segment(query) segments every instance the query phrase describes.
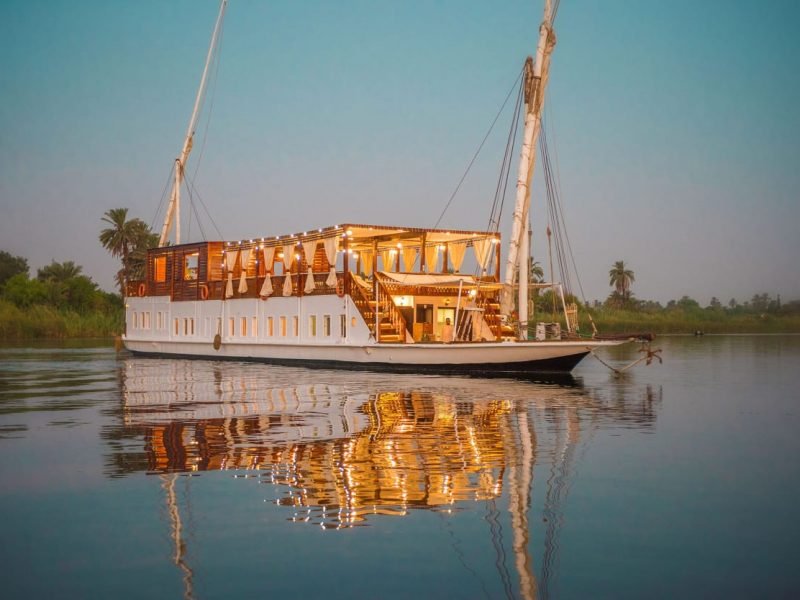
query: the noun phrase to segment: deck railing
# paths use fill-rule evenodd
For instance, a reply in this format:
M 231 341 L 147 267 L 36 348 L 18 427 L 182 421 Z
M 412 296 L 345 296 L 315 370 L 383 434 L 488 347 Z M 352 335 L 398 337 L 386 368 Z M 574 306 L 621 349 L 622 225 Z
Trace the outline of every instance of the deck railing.
M 126 296 L 130 297 L 160 295 L 168 295 L 175 301 L 208 300 L 217 300 L 241 298 L 258 298 L 283 297 L 283 287 L 287 276 L 292 278 L 292 291 L 291 296 L 301 296 L 333 294 L 337 292 L 336 287 L 327 285 L 328 273 L 313 273 L 314 289 L 310 292 L 305 291 L 306 284 L 309 276 L 305 273 L 301 274 L 275 275 L 271 276 L 272 293 L 266 296 L 260 294 L 266 277 L 249 277 L 245 279 L 247 286 L 247 292 L 239 293 L 240 278 L 234 278 L 232 282 L 233 295 L 226 298 L 227 279 L 211 281 L 193 281 L 177 280 L 173 282 L 150 282 L 143 280 L 129 281 L 126 287 Z M 338 278 L 342 280 L 342 273 L 337 273 Z
M 407 329 L 405 319 L 395 304 L 391 294 L 382 281 L 380 277 L 376 277 L 374 283 L 376 287 L 377 294 L 377 308 L 381 325 L 378 329 L 377 341 L 381 341 L 381 333 L 387 333 L 399 339 L 391 340 L 405 342 Z M 382 325 L 388 325 L 389 332 L 382 331 Z

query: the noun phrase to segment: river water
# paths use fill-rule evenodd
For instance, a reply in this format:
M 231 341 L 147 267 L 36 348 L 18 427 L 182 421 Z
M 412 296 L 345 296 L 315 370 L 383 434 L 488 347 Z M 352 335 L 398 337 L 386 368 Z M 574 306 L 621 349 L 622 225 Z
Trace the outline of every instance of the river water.
M 252 598 L 256 597 L 373 598 L 800 597 L 800 400 L 794 379 L 800 369 L 800 336 L 659 337 L 664 365 L 639 366 L 619 378 L 590 356 L 568 378 L 536 382 L 338 372 L 228 362 L 139 359 L 100 344 L 0 348 L 0 553 L 5 598 Z M 640 356 L 635 345 L 605 351 L 603 359 L 619 367 Z

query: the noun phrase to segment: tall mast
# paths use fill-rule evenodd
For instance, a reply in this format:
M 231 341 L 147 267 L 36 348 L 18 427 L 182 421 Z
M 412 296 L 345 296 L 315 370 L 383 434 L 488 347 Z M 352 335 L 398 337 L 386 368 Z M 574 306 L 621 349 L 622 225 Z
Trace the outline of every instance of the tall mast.
M 525 107 L 525 122 L 522 146 L 520 156 L 513 224 L 501 301 L 501 309 L 504 314 L 509 315 L 512 311 L 514 282 L 519 281 L 518 304 L 522 339 L 527 338 L 528 303 L 528 262 L 529 252 L 527 241 L 527 231 L 529 219 L 530 193 L 530 186 L 533 174 L 536 155 L 536 146 L 541 126 L 541 114 L 549 71 L 550 58 L 557 39 L 551 25 L 553 18 L 551 0 L 545 0 L 544 15 L 539 31 L 540 35 L 537 47 L 535 62 L 530 56 L 526 61 L 524 77 Z
M 215 52 L 224 15 L 228 0 L 221 0 L 219 12 L 212 35 L 197 95 L 182 149 L 179 155 L 175 160 L 175 175 L 171 194 L 159 240 L 159 246 L 166 245 L 173 219 L 175 223 L 175 244 L 180 244 L 180 187 L 183 180 L 185 165 L 192 148 L 193 138 L 201 104 L 206 88 L 209 67 Z

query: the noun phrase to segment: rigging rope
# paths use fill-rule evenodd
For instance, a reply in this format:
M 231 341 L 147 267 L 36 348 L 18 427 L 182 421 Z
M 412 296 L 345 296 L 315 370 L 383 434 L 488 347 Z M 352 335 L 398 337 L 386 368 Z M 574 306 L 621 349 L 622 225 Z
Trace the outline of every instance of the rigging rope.
M 501 164 L 491 210 L 486 230 L 496 233 L 499 231 L 505 201 L 507 192 L 517 134 L 522 110 L 524 94 L 522 76 L 524 72 L 524 66 L 520 76 L 515 108 L 512 117 L 503 158 Z M 496 256 L 491 252 L 486 270 L 491 271 Z M 476 265 L 475 276 L 480 275 L 480 265 Z
M 159 219 L 159 215 L 164 204 L 171 181 L 174 181 L 174 160 L 172 164 L 173 165 L 169 172 L 168 177 L 161 195 L 160 200 L 152 219 L 150 227 L 151 231 L 154 231 Z
M 192 179 L 186 178 L 187 188 L 189 188 L 190 194 L 194 194 L 197 198 L 205 213 L 215 230 L 220 240 L 225 239 L 221 232 L 219 228 L 213 218 L 207 206 L 203 200 Z
M 222 43 L 224 35 L 224 24 L 225 12 L 220 17 L 218 42 L 214 48 L 212 57 L 213 71 L 210 84 L 203 89 L 198 105 L 198 113 L 202 114 L 208 91 L 208 87 L 211 87 L 211 92 L 209 110 L 205 118 L 205 122 L 200 149 L 198 153 L 193 177 L 196 178 L 204 153 L 215 98 L 218 76 Z M 183 178 L 186 182 L 190 203 L 189 219 L 187 225 L 187 240 L 191 239 L 191 214 L 196 216 L 203 240 L 207 239 L 196 207 L 194 206 L 193 193 L 197 195 L 208 217 L 222 240 L 222 236 L 208 209 L 190 179 L 185 164 Z M 175 160 L 172 167 L 151 223 L 151 231 L 156 226 L 170 186 L 170 182 L 174 181 L 175 171 Z M 191 139 L 193 143 L 196 128 L 191 133 Z
M 219 36 L 212 60 L 214 64 L 213 75 L 211 85 L 211 93 L 209 110 L 205 120 L 205 125 L 199 153 L 194 171 L 194 178 L 196 179 L 200 164 L 203 157 L 205 146 L 206 146 L 207 136 L 214 104 L 218 75 L 223 38 L 224 38 L 224 14 L 220 23 Z M 205 100 L 205 96 L 207 92 L 204 91 L 203 97 L 201 103 L 201 111 Z
M 463 174 L 451 195 L 438 219 L 432 228 L 436 229 L 439 225 L 455 197 L 459 191 L 471 168 L 474 163 L 497 122 L 522 75 L 522 70 L 520 72 L 497 113 Z

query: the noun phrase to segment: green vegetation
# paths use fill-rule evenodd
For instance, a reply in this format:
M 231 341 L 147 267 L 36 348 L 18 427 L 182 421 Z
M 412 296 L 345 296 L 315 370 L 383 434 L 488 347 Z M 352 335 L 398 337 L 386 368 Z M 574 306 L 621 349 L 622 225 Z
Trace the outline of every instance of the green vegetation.
M 114 294 L 101 291 L 95 282 L 82 273 L 82 267 L 72 261 L 54 262 L 38 270 L 36 278 L 30 278 L 27 259 L 0 250 L 0 340 L 14 340 L 40 338 L 106 337 L 122 333 L 124 325 L 123 297 L 127 281 L 143 277 L 147 249 L 157 245 L 158 238 L 141 219 L 127 219 L 127 208 L 107 210 L 101 220 L 110 226 L 100 231 L 99 241 L 113 256 L 121 258 L 121 268 L 117 274 L 120 293 Z
M 37 278 L 29 278 L 27 259 L 0 251 L 0 330 L 0 340 L 47 338 L 99 337 L 117 334 L 123 330 L 122 297 L 102 291 L 89 277 L 82 274 L 82 268 L 71 261 L 60 263 L 55 261 L 37 271 Z
M 800 333 L 800 300 L 781 305 L 780 300 L 770 300 L 771 309 L 763 310 L 751 301 L 740 305 L 736 302 L 734 308 L 709 306 L 704 308 L 691 298 L 685 296 L 677 301 L 671 301 L 663 308 L 659 303 L 646 302 L 623 308 L 601 305 L 588 309 L 600 333 L 648 332 L 656 333 L 692 333 L 698 331 L 705 333 Z M 592 330 L 587 318 L 583 318 L 580 323 L 583 331 Z M 763 298 L 766 294 L 756 295 Z
M 113 256 L 121 259 L 121 268 L 117 274 L 117 281 L 120 288 L 120 297 L 125 295 L 125 287 L 128 281 L 143 278 L 144 273 L 147 249 L 155 247 L 158 242 L 158 237 L 145 222 L 137 218 L 127 220 L 128 208 L 118 208 L 107 211 L 101 220 L 111 226 L 102 230 L 99 236 L 99 241 Z
M 623 261 L 617 261 L 609 272 L 609 285 L 615 287 L 613 298 L 613 302 L 618 305 L 623 305 L 631 299 L 632 295 L 630 289 L 632 284 L 635 280 L 634 272 L 626 267 Z
M 623 261 L 616 261 L 609 273 L 609 285 L 614 289 L 604 302 L 596 301 L 588 306 L 581 306 L 580 331 L 585 334 L 592 331 L 587 312 L 601 333 L 631 333 L 642 332 L 665 333 L 800 333 L 800 299 L 783 304 L 779 295 L 774 299 L 767 293 L 753 295 L 751 299 L 740 304 L 737 300 L 732 299 L 724 306 L 716 297 L 712 298 L 708 306 L 703 307 L 695 300 L 687 296 L 663 304 L 653 301 L 636 299 L 630 287 L 635 280 L 634 272 L 628 268 Z M 541 294 L 536 301 L 538 316 L 533 320 L 542 320 L 545 312 L 552 317 L 553 296 L 549 290 Z M 581 304 L 571 295 L 566 302 L 574 301 Z

